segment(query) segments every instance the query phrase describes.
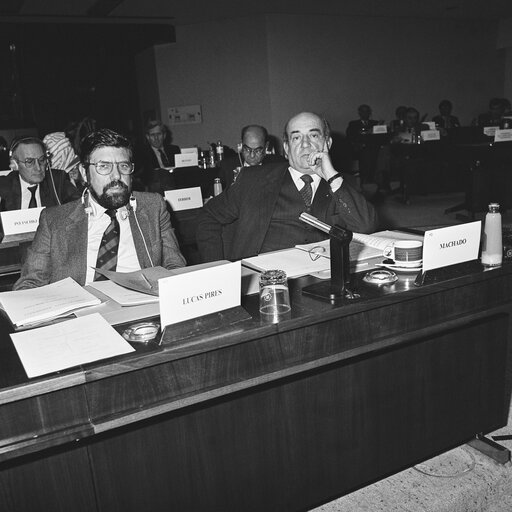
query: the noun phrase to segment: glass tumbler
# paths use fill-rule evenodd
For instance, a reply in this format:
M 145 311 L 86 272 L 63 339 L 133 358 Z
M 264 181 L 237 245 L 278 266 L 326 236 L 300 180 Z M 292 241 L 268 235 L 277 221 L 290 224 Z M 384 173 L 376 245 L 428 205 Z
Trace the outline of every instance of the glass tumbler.
M 286 313 L 290 312 L 290 304 L 286 273 L 281 270 L 269 270 L 262 273 L 260 277 L 260 295 L 259 308 L 261 317 L 264 322 L 273 323 L 279 322 Z

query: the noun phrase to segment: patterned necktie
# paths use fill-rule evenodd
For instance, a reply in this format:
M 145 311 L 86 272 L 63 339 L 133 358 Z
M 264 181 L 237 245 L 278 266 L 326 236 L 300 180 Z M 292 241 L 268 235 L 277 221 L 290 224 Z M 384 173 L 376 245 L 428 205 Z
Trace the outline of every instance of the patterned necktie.
M 301 177 L 305 184 L 300 190 L 300 192 L 304 200 L 306 206 L 308 209 L 311 205 L 313 196 L 313 190 L 311 184 L 313 180 L 311 176 L 307 174 L 303 174 Z
M 163 150 L 164 149 L 162 149 L 157 150 L 159 151 L 161 159 L 162 165 L 164 167 L 169 167 L 169 161 L 167 157 L 167 156 Z
M 37 207 L 36 194 L 37 186 L 39 185 L 35 185 L 28 187 L 29 192 L 30 190 L 31 196 L 29 203 L 28 208 L 35 208 Z
M 115 271 L 117 266 L 117 260 L 119 244 L 119 240 L 120 226 L 115 214 L 117 210 L 109 209 L 104 212 L 111 218 L 111 222 L 107 227 L 102 238 L 98 253 L 96 267 L 105 270 Z M 94 278 L 94 281 L 107 279 L 96 271 Z

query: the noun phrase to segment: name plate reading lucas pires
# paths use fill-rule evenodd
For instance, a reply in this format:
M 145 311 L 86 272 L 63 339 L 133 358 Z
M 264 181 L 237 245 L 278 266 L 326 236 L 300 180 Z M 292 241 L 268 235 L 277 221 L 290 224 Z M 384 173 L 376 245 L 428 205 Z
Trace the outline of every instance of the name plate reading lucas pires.
M 159 280 L 160 316 L 161 323 L 163 327 L 238 306 L 241 304 L 241 261 L 230 263 L 221 263 L 216 266 L 164 278 Z
M 191 188 L 179 189 L 175 190 L 165 191 L 165 199 L 170 205 L 173 211 L 179 211 L 203 207 L 203 201 L 200 187 L 193 187 Z
M 44 207 L 40 207 L 36 208 L 32 208 L 16 210 L 1 212 L 0 215 L 4 236 L 15 235 L 34 232 L 36 231 L 39 224 L 39 217 Z

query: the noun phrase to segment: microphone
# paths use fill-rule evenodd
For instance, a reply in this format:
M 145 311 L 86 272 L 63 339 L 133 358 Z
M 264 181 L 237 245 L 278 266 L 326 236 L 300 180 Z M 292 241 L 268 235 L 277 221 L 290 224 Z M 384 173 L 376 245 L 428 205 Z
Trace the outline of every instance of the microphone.
M 339 226 L 332 226 L 321 221 L 315 217 L 305 212 L 300 215 L 299 219 L 307 224 L 308 224 L 343 242 L 350 242 L 352 239 L 352 232 L 343 228 Z

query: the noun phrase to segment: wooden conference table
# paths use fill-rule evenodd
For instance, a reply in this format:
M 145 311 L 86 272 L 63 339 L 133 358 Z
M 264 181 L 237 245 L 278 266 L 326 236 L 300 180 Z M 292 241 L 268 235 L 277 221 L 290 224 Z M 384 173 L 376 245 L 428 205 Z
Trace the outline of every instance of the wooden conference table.
M 28 381 L 3 323 L 0 332 L 0 511 L 44 511 L 268 511 L 307 510 L 467 441 L 477 433 L 488 432 L 506 424 L 510 398 L 510 363 L 512 299 L 512 263 L 486 272 L 475 262 L 437 282 L 416 288 L 411 275 L 401 274 L 398 282 L 385 288 L 364 283 L 360 273 L 353 278 L 362 298 L 336 306 L 302 296 L 300 287 L 313 281 L 309 277 L 290 282 L 292 309 L 290 318 L 274 326 L 260 323 L 256 296 L 246 297 L 242 303 L 253 319 L 205 332 L 203 318 L 192 322 L 188 337 L 171 341 L 175 328 L 165 333 L 161 345 L 139 346 L 134 353 Z

